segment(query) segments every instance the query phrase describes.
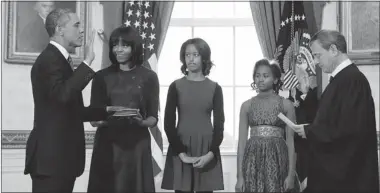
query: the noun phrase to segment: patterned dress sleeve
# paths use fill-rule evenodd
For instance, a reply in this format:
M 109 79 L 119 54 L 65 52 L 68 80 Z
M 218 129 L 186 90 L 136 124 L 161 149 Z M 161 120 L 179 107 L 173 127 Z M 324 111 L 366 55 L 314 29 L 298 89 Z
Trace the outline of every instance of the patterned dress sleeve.
M 159 81 L 156 73 L 152 71 L 151 73 L 152 73 L 149 77 L 147 87 L 149 88 L 145 90 L 149 91 L 147 92 L 145 97 L 147 97 L 146 106 L 147 117 L 149 117 L 151 116 L 156 118 L 156 125 L 158 121 L 158 116 L 159 96 Z
M 224 137 L 223 132 L 224 134 L 224 126 L 225 118 L 224 113 L 223 94 L 221 86 L 218 84 L 216 84 L 215 93 L 214 92 L 213 103 L 213 117 L 214 129 L 210 152 L 211 150 L 215 156 L 219 151 L 219 146 L 220 146 L 222 142 Z
M 177 103 L 178 99 L 177 96 L 177 92 L 175 82 L 173 82 L 169 87 L 166 104 L 165 110 L 164 123 L 164 129 L 171 147 L 173 150 L 173 155 L 177 155 L 182 152 L 186 152 L 186 148 L 181 142 L 179 137 L 177 133 L 176 124 L 176 115 Z

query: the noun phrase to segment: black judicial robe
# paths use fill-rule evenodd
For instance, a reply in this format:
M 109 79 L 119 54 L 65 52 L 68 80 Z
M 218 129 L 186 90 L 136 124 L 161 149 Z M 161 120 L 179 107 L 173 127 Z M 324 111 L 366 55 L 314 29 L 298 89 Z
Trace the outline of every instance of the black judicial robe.
M 303 99 L 301 98 L 302 92 L 296 89 L 296 93 L 295 97 L 298 102 L 299 100 L 299 106 L 295 107 L 296 118 L 296 122 L 299 124 L 311 123 L 314 119 L 318 108 L 318 102 L 317 87 L 309 90 L 305 98 Z M 307 173 L 309 161 L 308 149 L 309 145 L 306 138 L 304 139 L 298 135 L 294 135 L 294 139 L 295 151 L 297 156 L 296 163 L 296 171 L 298 175 L 299 179 L 301 183 L 304 181 L 307 176 Z M 290 101 L 294 102 L 294 98 L 292 96 L 288 96 Z
M 379 192 L 379 179 L 378 164 L 375 110 L 374 104 L 369 83 L 365 76 L 360 72 L 356 65 L 351 64 L 336 75 L 326 88 L 321 98 L 316 116 L 312 124 L 305 126 L 305 131 L 307 139 L 309 143 L 309 152 L 310 158 L 308 175 L 307 192 Z

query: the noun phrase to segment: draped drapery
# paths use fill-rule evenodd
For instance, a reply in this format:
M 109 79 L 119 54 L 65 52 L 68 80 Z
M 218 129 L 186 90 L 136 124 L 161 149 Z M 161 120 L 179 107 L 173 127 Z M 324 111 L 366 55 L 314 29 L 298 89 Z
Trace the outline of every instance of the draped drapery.
M 251 8 L 254 23 L 258 37 L 259 41 L 264 57 L 269 58 L 273 58 L 274 52 L 275 54 L 277 35 L 278 37 L 280 23 L 280 19 L 284 5 L 284 1 L 254 1 L 249 3 Z
M 120 26 L 122 24 L 123 6 L 123 2 L 121 1 L 101 1 L 100 3 L 102 4 L 103 8 L 103 31 L 105 40 L 103 42 L 103 47 L 102 45 L 103 50 L 102 55 L 102 68 L 108 67 L 111 63 L 109 59 L 109 50 L 108 39 L 113 30 Z
M 160 17 L 154 17 L 158 20 L 160 19 L 162 31 L 160 36 L 159 39 L 160 39 L 157 49 L 157 57 L 159 57 L 164 43 L 167 32 L 169 25 L 174 5 L 174 1 L 164 1 L 160 2 L 155 2 L 157 5 L 157 12 L 154 13 L 161 15 Z
M 249 3 L 251 8 L 254 23 L 260 44 L 264 57 L 272 58 L 275 51 L 276 46 L 276 42 L 279 31 L 281 13 L 282 13 L 285 1 L 254 1 Z M 326 2 L 325 1 L 319 2 L 314 2 L 304 1 L 304 7 L 308 25 L 309 33 L 312 34 L 320 30 L 321 26 L 322 14 L 323 8 Z

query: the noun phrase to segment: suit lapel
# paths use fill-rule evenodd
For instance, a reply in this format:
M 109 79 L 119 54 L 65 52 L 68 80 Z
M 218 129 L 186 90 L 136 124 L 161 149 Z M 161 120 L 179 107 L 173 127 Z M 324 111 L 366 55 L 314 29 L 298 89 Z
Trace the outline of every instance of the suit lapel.
M 58 49 L 54 45 L 50 44 L 49 44 L 47 48 L 49 50 L 51 50 L 58 59 L 57 63 L 58 62 L 61 62 L 65 67 L 65 72 L 64 76 L 66 77 L 70 77 L 74 73 L 72 68 L 67 60 Z M 83 106 L 83 101 L 82 94 L 80 91 L 80 94 L 76 95 L 75 99 L 75 103 L 82 103 L 79 105 Z M 62 64 L 58 64 L 56 65 L 60 65 Z
M 63 63 L 66 68 L 67 68 L 72 74 L 73 70 L 70 65 L 68 61 L 67 60 L 58 49 L 59 48 L 57 48 L 53 45 L 49 43 L 47 49 L 51 50 L 57 57 L 58 59 L 59 57 L 59 61 Z

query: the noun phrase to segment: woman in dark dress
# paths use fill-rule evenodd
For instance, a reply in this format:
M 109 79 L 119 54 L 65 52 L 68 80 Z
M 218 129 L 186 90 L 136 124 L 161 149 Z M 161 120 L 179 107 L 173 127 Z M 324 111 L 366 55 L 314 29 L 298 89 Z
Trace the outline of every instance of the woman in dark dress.
M 114 30 L 111 35 L 109 43 L 109 55 L 112 65 L 98 72 L 93 80 L 91 94 L 91 105 L 117 106 L 121 106 L 129 108 L 139 109 L 139 115 L 131 117 L 124 116 L 120 117 L 113 116 L 102 122 L 92 123 L 93 125 L 98 127 L 96 134 L 91 164 L 88 188 L 88 192 L 154 192 L 155 190 L 151 155 L 150 136 L 148 127 L 153 127 L 157 122 L 159 94 L 159 85 L 156 73 L 142 66 L 143 61 L 142 56 L 143 50 L 140 35 L 130 27 L 126 27 L 122 26 Z

